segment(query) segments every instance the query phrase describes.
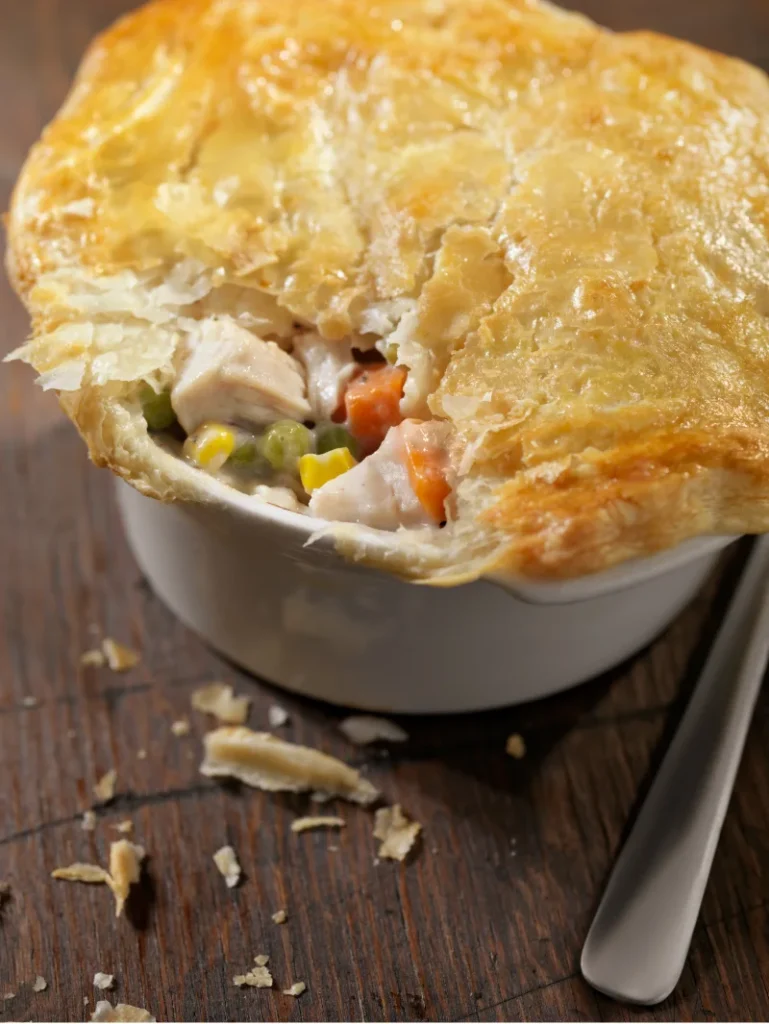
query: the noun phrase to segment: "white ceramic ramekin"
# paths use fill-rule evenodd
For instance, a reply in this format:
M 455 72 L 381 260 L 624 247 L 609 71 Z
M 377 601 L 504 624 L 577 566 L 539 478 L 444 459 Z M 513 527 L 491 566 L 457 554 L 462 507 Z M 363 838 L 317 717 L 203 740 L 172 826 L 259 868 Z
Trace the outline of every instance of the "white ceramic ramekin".
M 140 566 L 157 593 L 184 622 L 224 654 L 262 678 L 300 693 L 335 703 L 383 712 L 422 713 L 469 711 L 523 702 L 574 685 L 618 663 L 652 639 L 693 596 L 732 537 L 702 538 L 665 553 L 582 579 L 555 584 L 483 580 L 448 590 L 415 585 L 343 561 L 329 540 L 306 547 L 313 520 L 236 494 L 213 505 L 156 503 L 119 481 L 118 498 L 131 547 Z

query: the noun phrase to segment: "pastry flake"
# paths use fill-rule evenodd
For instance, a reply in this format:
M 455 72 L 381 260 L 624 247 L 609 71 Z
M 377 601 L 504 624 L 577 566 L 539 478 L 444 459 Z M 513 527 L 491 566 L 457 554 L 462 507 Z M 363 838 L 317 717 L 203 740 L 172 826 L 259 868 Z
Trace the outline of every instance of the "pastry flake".
M 54 879 L 94 884 L 105 884 L 112 890 L 115 900 L 117 918 L 122 914 L 131 886 L 139 881 L 141 873 L 141 864 L 146 854 L 143 848 L 124 839 L 110 844 L 109 871 L 98 865 L 78 862 L 65 867 L 56 868 L 51 874 Z
M 51 873 L 52 877 L 59 880 L 75 881 L 90 884 L 108 883 L 109 873 L 101 866 L 88 863 L 76 862 L 68 866 L 57 868 Z
M 122 1024 L 154 1024 L 156 1018 L 144 1009 L 127 1004 L 118 1003 L 114 1007 L 108 1000 L 99 1000 L 96 1004 L 95 1010 L 91 1017 L 92 1022 L 122 1022 Z
M 110 844 L 108 884 L 114 894 L 116 907 L 115 917 L 120 917 L 128 897 L 131 886 L 139 882 L 141 874 L 141 866 L 145 856 L 144 848 L 125 839 L 121 839 Z
M 522 736 L 517 733 L 509 735 L 506 741 L 505 750 L 508 755 L 516 759 L 524 759 L 526 752 L 526 745 Z
M 379 741 L 396 742 L 404 742 L 408 740 L 408 735 L 400 726 L 386 718 L 370 715 L 352 715 L 342 720 L 339 724 L 339 728 L 350 741 L 357 745 L 365 745 Z
M 216 717 L 222 724 L 241 725 L 245 723 L 249 713 L 251 698 L 246 696 L 235 696 L 231 684 L 215 682 L 194 691 L 191 698 L 193 708 Z
M 268 723 L 271 729 L 279 728 L 288 723 L 290 718 L 289 714 L 285 709 L 278 705 L 271 705 L 268 709 Z
M 281 740 L 268 733 L 255 732 L 245 727 L 222 727 L 204 736 L 205 755 L 200 771 L 208 777 L 233 777 L 250 786 L 264 790 L 301 792 L 317 790 L 365 805 L 372 803 L 380 796 L 378 790 L 355 769 L 336 759 L 317 750 Z
M 333 816 L 307 816 L 295 819 L 291 824 L 291 831 L 295 833 L 299 833 L 310 830 L 329 828 L 343 828 L 345 824 L 344 818 Z
M 85 667 L 88 666 L 100 667 L 104 665 L 106 661 L 105 655 L 103 650 L 99 648 L 86 650 L 80 657 L 80 664 Z
M 94 794 L 99 802 L 104 804 L 108 803 L 114 798 L 115 794 L 117 778 L 117 773 L 115 769 L 109 769 L 97 782 L 93 788 Z
M 241 875 L 241 867 L 234 850 L 232 846 L 226 845 L 217 850 L 213 855 L 213 859 L 216 866 L 220 873 L 223 877 L 228 888 L 234 888 L 239 882 Z
M 283 990 L 283 994 L 297 998 L 305 992 L 307 987 L 303 981 L 299 981 L 291 984 L 289 988 Z
M 408 820 L 398 803 L 390 807 L 383 807 L 378 809 L 375 814 L 375 821 L 373 835 L 381 841 L 377 857 L 404 861 L 413 847 L 422 828 L 420 823 Z
M 105 638 L 102 643 L 102 650 L 108 666 L 113 672 L 122 672 L 127 671 L 139 663 L 140 657 L 137 652 L 111 638 Z
M 269 959 L 268 955 L 260 954 L 254 958 L 255 966 L 245 973 L 241 975 L 237 975 L 233 977 L 233 983 L 238 987 L 272 988 L 273 984 L 273 978 L 267 966 Z

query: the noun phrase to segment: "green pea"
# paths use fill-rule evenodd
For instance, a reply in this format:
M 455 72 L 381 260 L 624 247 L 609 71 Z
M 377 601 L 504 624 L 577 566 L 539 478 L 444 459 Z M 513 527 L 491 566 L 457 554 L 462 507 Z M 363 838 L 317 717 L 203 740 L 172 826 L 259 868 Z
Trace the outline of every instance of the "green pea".
M 248 465 L 255 462 L 259 456 L 257 446 L 255 441 L 246 441 L 237 446 L 230 457 L 229 461 L 237 465 Z
M 149 385 L 145 385 L 142 389 L 140 397 L 143 414 L 149 430 L 154 431 L 160 431 L 168 429 L 176 423 L 177 418 L 171 404 L 170 390 L 165 390 L 157 394 Z
M 284 470 L 292 472 L 296 472 L 298 460 L 313 449 L 313 436 L 310 430 L 301 423 L 293 420 L 282 420 L 274 423 L 267 429 L 260 442 L 259 446 L 262 454 L 276 472 Z
M 323 454 L 339 448 L 348 448 L 353 457 L 358 458 L 358 445 L 354 438 L 345 427 L 337 424 L 330 424 L 318 428 L 316 434 L 316 449 L 318 454 Z

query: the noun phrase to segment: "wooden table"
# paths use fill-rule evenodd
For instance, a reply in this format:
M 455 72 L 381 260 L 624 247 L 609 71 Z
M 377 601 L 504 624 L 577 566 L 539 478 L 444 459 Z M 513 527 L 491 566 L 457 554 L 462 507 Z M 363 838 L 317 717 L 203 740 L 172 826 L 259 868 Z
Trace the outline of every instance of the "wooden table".
M 123 542 L 109 476 L 90 467 L 74 431 L 23 368 L 12 366 L 0 374 L 0 876 L 11 883 L 12 895 L 0 918 L 0 993 L 17 993 L 0 1005 L 3 1020 L 84 1020 L 94 1005 L 93 972 L 116 974 L 115 999 L 147 1007 L 163 1020 L 528 1020 L 574 1018 L 625 1020 L 765 1019 L 769 1013 L 769 706 L 764 698 L 753 726 L 686 970 L 675 996 L 654 1010 L 630 1011 L 593 993 L 579 977 L 578 957 L 587 926 L 624 830 L 674 727 L 728 596 L 740 552 L 660 640 L 623 667 L 563 696 L 493 714 L 409 722 L 410 742 L 387 759 L 353 752 L 336 727 L 341 711 L 275 692 L 226 664 L 172 618 L 144 583 Z M 265 724 L 268 705 L 278 701 L 292 713 L 287 737 L 366 763 L 371 778 L 425 825 L 424 843 L 410 864 L 376 863 L 369 813 L 348 807 L 345 832 L 293 835 L 288 827 L 302 800 L 216 786 L 197 773 L 204 720 L 193 714 L 191 736 L 175 738 L 169 724 L 188 713 L 191 689 L 213 679 L 229 680 L 253 697 L 252 723 Z M 60 103 L 87 39 L 130 5 L 129 0 L 4 0 L 0 31 L 0 185 L 4 204 L 27 147 Z M 653 26 L 769 64 L 769 5 L 763 0 L 584 0 L 584 9 L 616 27 Z M 127 817 L 150 854 L 148 875 L 130 916 L 117 921 L 106 889 L 53 882 L 51 868 L 77 860 L 105 861 L 113 824 Z M 125 675 L 79 666 L 79 655 L 105 635 L 140 648 L 142 664 Z M 113 766 L 118 771 L 118 796 L 89 833 L 80 827 L 96 779 Z M 25 317 L 4 280 L 0 285 L 0 349 L 18 344 L 26 330 Z M 262 952 L 270 954 L 278 990 L 238 990 L 230 980 Z M 239 888 L 227 891 L 210 858 L 226 841 L 236 848 L 247 876 Z M 524 734 L 529 752 L 522 762 L 505 756 L 504 739 L 513 730 Z M 297 1001 L 279 992 L 294 979 L 306 980 L 308 992 Z M 285 906 L 289 923 L 275 926 L 270 915 Z M 41 994 L 31 989 L 37 973 L 49 983 Z

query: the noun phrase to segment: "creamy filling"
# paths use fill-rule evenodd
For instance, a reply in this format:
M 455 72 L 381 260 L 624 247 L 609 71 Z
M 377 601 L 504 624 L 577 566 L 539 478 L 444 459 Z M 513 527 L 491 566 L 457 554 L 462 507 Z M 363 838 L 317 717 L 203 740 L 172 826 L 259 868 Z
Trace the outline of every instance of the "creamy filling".
M 369 337 L 329 342 L 311 330 L 296 330 L 294 336 L 265 340 L 231 317 L 208 318 L 201 330 L 192 332 L 178 359 L 177 374 L 171 389 L 158 393 L 145 386 L 140 397 L 150 432 L 177 438 L 183 458 L 202 471 L 213 474 L 233 486 L 288 508 L 303 509 L 322 519 L 359 523 L 385 530 L 441 525 L 446 517 L 449 425 L 442 421 L 403 417 L 415 410 L 426 412 L 426 403 L 413 401 L 417 384 L 397 362 L 397 331 L 376 343 Z

